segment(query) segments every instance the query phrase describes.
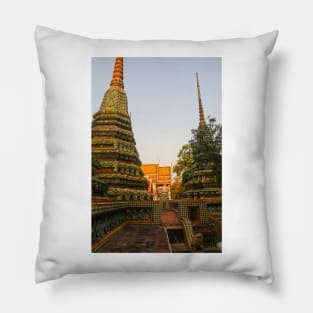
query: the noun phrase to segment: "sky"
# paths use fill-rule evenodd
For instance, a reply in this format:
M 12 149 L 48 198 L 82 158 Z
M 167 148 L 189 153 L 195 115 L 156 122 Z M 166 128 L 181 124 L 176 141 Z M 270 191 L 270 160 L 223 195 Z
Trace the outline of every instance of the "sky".
M 197 128 L 199 122 L 197 89 L 195 72 L 198 72 L 203 106 L 205 116 L 211 115 L 221 122 L 222 106 L 222 77 L 222 58 L 175 58 L 151 57 L 139 58 L 130 57 L 124 59 L 124 85 L 128 100 L 128 110 L 131 114 L 132 125 L 138 152 L 143 164 L 156 163 L 163 165 L 175 165 L 180 148 L 191 139 L 191 130 Z M 115 59 L 104 57 L 92 58 L 92 114 L 96 113 L 99 109 L 104 93 L 109 87 L 113 71 Z

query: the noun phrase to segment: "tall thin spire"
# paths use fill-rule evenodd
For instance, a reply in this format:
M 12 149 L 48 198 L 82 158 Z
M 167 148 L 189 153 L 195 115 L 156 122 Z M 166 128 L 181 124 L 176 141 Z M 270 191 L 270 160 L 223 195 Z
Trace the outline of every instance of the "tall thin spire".
M 114 69 L 111 82 L 110 85 L 110 87 L 116 87 L 121 89 L 124 90 L 123 73 L 123 57 L 117 57 L 115 61 Z
M 205 120 L 203 107 L 202 102 L 200 88 L 198 73 L 197 71 L 196 73 L 197 87 L 198 95 L 199 111 L 199 125 L 205 124 Z

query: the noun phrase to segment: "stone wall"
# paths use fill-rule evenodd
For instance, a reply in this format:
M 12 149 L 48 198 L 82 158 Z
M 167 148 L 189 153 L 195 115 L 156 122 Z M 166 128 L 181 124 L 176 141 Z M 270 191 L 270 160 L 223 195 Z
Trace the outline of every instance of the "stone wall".
M 216 223 L 216 219 L 212 219 L 213 214 L 221 217 L 221 204 L 216 201 L 215 202 L 203 200 L 171 200 L 169 201 L 136 201 L 104 202 L 92 208 L 92 238 L 93 242 L 114 230 L 119 226 L 125 223 L 154 224 L 161 225 L 161 217 L 162 209 L 167 210 L 175 210 L 179 218 L 193 224 L 197 224 L 208 225 L 212 223 Z
M 92 208 L 92 241 L 94 242 L 112 231 L 121 225 L 128 222 L 131 223 L 156 224 L 161 224 L 161 205 L 160 201 L 129 201 L 127 202 L 109 202 Z

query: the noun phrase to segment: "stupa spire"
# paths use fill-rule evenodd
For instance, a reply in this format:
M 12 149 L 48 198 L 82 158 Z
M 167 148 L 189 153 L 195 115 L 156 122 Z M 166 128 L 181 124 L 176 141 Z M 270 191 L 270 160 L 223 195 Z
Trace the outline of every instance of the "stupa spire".
M 123 57 L 118 57 L 115 59 L 115 63 L 112 78 L 110 85 L 110 87 L 115 87 L 120 88 L 124 90 L 123 73 Z
M 200 88 L 198 73 L 199 72 L 196 72 L 197 88 L 198 95 L 199 111 L 199 125 L 201 125 L 205 124 L 205 120 L 203 107 L 202 102 Z

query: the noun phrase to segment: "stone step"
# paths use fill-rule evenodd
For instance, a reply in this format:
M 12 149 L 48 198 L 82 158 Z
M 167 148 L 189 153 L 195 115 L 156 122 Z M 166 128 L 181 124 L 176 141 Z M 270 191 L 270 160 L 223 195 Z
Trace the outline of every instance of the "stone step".
M 174 243 L 176 244 L 171 244 L 171 246 L 172 252 L 177 253 L 191 252 L 190 251 L 190 249 L 183 243 Z

